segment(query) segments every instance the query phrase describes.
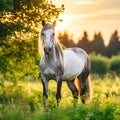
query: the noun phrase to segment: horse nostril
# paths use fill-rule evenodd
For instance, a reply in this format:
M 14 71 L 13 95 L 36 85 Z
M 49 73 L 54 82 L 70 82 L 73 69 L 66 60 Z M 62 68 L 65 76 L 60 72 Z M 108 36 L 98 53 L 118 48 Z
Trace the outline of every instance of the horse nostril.
M 51 47 L 49 47 L 49 51 L 51 51 Z
M 49 54 L 51 51 L 51 47 L 46 46 L 44 49 L 45 53 Z
M 46 51 L 45 47 L 44 50 L 45 51 Z

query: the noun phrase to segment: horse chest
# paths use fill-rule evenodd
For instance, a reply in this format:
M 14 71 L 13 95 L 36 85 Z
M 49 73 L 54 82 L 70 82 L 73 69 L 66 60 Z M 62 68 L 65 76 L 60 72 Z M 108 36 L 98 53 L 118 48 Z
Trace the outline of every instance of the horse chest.
M 48 79 L 55 79 L 56 73 L 56 64 L 52 62 L 51 63 L 45 62 L 41 62 L 40 66 L 42 74 L 44 74 L 47 78 Z
M 48 68 L 43 71 L 45 72 L 43 72 L 46 77 L 50 79 L 54 79 L 55 77 L 55 71 L 53 69 L 49 68 Z

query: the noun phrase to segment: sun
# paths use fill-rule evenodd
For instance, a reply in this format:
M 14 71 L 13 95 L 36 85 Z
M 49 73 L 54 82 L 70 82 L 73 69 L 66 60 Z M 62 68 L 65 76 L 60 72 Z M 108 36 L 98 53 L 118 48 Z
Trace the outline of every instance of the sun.
M 57 32 L 62 31 L 66 29 L 66 26 L 69 20 L 67 16 L 63 14 L 60 14 L 59 19 L 59 21 L 57 21 L 56 28 L 56 30 Z

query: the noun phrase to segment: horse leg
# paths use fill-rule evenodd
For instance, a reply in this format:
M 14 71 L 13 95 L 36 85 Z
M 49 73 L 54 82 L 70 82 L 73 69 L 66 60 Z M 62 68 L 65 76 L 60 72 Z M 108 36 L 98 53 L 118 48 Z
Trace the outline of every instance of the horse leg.
M 61 77 L 57 77 L 56 82 L 57 80 L 57 90 L 56 94 L 57 106 L 58 106 L 61 99 L 61 93 L 62 81 Z
M 74 99 L 78 99 L 78 91 L 75 85 L 74 80 L 70 80 L 72 81 L 67 81 L 67 84 L 71 91 Z
M 43 75 L 41 75 L 41 79 L 43 87 L 43 101 L 45 109 L 47 107 L 46 103 L 47 105 L 48 92 L 48 82 L 45 76 Z
M 83 103 L 85 103 L 86 98 L 88 98 L 90 93 L 90 82 L 88 77 L 89 75 L 89 71 L 83 71 L 80 76 L 78 76 L 79 81 L 80 80 L 81 89 L 80 94 L 82 102 Z

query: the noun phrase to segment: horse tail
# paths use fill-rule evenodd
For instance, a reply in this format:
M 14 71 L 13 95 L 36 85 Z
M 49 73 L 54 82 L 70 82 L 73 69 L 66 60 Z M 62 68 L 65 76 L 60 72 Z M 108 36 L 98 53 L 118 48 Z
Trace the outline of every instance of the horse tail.
M 87 84 L 87 92 L 88 96 L 87 97 L 87 101 L 90 102 L 91 101 L 93 97 L 91 85 L 90 76 L 89 74 L 87 81 L 86 86 Z M 77 77 L 75 80 L 75 84 L 78 91 L 78 101 L 81 102 L 80 94 L 81 92 L 81 86 L 80 81 Z
M 80 81 L 77 77 L 75 80 L 75 85 L 78 91 L 78 102 L 81 102 L 80 96 L 81 88 Z

